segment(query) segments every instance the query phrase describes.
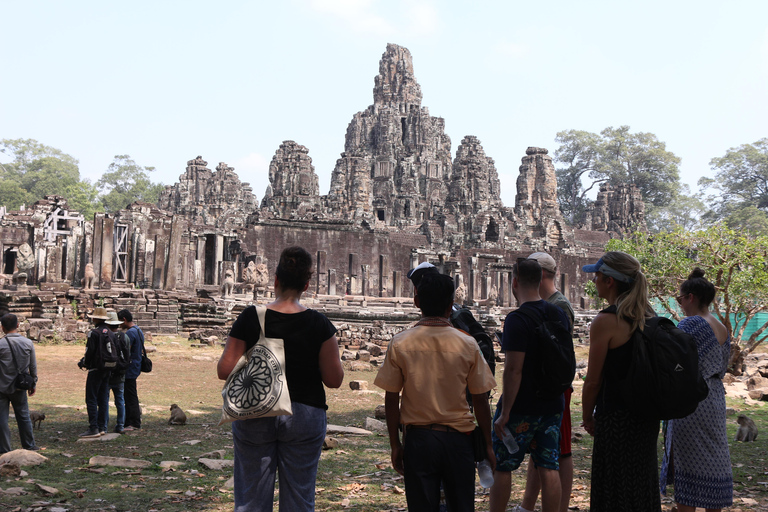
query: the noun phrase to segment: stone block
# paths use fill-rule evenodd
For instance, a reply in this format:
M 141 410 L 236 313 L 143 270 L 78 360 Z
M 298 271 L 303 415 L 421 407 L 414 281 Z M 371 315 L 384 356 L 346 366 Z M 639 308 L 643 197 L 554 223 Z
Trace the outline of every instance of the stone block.
M 359 350 L 357 353 L 356 359 L 360 361 L 366 362 L 370 361 L 371 357 L 371 353 L 366 350 Z
M 350 389 L 353 390 L 367 390 L 368 388 L 368 382 L 363 380 L 354 380 L 349 382 Z
M 748 379 L 747 384 L 747 389 L 750 390 L 765 388 L 768 388 L 768 378 L 760 376 L 753 376 Z

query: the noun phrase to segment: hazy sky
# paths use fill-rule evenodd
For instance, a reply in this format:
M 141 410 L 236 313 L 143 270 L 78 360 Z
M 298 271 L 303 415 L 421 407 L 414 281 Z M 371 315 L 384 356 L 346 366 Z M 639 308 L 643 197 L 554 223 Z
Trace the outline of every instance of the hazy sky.
M 443 117 L 454 153 L 464 135 L 477 135 L 500 173 L 503 203 L 513 206 L 519 165 L 528 145 L 555 149 L 556 132 L 570 128 L 598 132 L 608 126 L 630 125 L 632 131 L 652 132 L 682 159 L 682 180 L 693 185 L 700 176 L 713 174 L 708 162 L 730 148 L 768 136 L 768 0 L 707 1 L 482 1 L 471 2 L 418 0 L 134 1 L 118 7 L 114 2 L 0 0 L 0 138 L 32 138 L 79 158 L 81 175 L 95 182 L 117 154 L 128 154 L 141 165 L 157 167 L 151 179 L 172 185 L 183 172 L 187 161 L 201 154 L 212 170 L 219 161 L 233 166 L 242 180 L 251 183 L 260 202 L 268 183 L 268 164 L 283 139 L 308 146 L 324 194 L 328 193 L 332 168 L 343 149 L 346 129 L 353 115 L 371 105 L 374 79 L 387 43 L 396 43 L 411 50 L 416 77 L 431 115 Z

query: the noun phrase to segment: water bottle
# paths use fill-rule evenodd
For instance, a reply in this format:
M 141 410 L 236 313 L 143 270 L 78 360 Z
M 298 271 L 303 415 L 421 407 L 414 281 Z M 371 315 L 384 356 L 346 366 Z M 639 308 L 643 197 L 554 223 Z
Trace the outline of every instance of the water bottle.
M 519 448 L 513 436 L 506 425 L 503 429 L 503 435 L 502 440 L 509 453 L 512 454 L 518 452 Z
M 489 488 L 493 485 L 494 481 L 493 472 L 487 459 L 485 459 L 477 463 L 477 470 L 481 486 L 484 488 Z

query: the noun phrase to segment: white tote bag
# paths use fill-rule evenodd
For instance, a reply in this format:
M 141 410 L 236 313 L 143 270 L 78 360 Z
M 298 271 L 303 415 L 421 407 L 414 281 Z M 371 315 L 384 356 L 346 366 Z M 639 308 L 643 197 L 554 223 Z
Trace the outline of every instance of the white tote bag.
M 266 307 L 261 306 L 256 308 L 261 329 L 260 337 L 256 344 L 240 358 L 227 379 L 222 391 L 223 404 L 221 424 L 237 420 L 285 415 L 292 415 L 291 401 L 285 375 L 285 364 L 284 343 L 282 339 L 265 337 L 265 323 Z

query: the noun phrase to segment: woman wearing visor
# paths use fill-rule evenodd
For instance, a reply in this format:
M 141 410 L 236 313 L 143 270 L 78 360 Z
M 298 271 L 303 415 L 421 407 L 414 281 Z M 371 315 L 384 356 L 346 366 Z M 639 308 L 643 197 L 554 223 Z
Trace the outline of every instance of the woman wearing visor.
M 612 511 L 660 511 L 660 499 L 656 447 L 660 421 L 640 419 L 631 415 L 619 392 L 619 382 L 626 376 L 633 350 L 633 333 L 644 326 L 645 319 L 655 315 L 648 301 L 647 284 L 637 259 L 623 252 L 607 252 L 597 263 L 583 267 L 584 272 L 595 274 L 593 278 L 599 296 L 610 304 L 594 318 L 591 325 L 588 370 L 583 389 L 583 424 L 588 433 L 594 436 L 592 464 L 590 512 Z

